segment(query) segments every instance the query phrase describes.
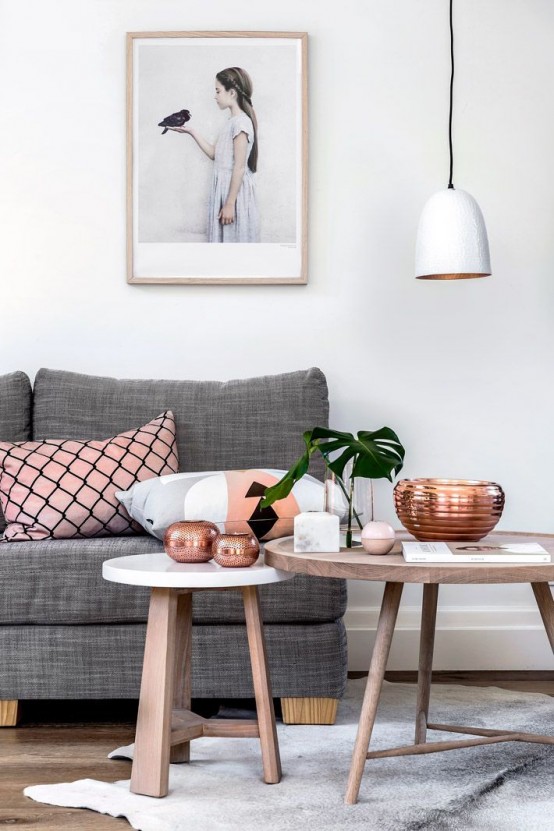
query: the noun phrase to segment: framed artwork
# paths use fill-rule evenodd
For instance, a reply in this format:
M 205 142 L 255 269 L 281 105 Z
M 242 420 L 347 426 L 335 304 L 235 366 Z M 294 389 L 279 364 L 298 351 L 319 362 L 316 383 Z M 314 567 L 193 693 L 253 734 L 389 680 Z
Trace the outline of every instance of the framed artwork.
M 195 283 L 210 284 L 305 284 L 307 280 L 307 33 L 284 32 L 145 32 L 127 34 L 127 237 L 128 283 L 138 284 Z

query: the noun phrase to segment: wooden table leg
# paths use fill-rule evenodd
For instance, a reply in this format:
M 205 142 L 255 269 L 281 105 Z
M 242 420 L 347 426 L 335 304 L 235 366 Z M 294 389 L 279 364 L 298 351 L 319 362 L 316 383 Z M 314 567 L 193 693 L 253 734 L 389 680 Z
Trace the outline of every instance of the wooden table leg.
M 437 605 L 439 584 L 424 584 L 423 593 L 418 676 L 415 735 L 415 744 L 425 743 L 426 739 L 431 683 Z
M 531 584 L 535 597 L 551 647 L 554 653 L 554 601 L 549 583 L 544 582 Z
M 269 784 L 274 784 L 279 782 L 281 778 L 281 767 L 271 687 L 269 675 L 258 588 L 257 586 L 247 586 L 242 589 L 255 695 L 264 775 L 264 781 Z
M 158 797 L 167 796 L 168 785 L 170 750 L 170 738 L 175 665 L 175 627 L 178 595 L 170 588 L 153 588 L 151 594 L 137 723 L 130 789 L 134 793 Z
M 355 804 L 357 800 L 380 695 L 403 587 L 403 583 L 386 582 L 377 629 L 375 642 L 362 707 L 345 798 L 346 804 Z
M 173 707 L 177 709 L 191 710 L 191 672 L 192 650 L 192 604 L 193 592 L 178 594 L 176 617 L 175 646 L 175 681 Z M 190 761 L 190 740 L 171 747 L 170 756 L 170 763 L 182 763 Z

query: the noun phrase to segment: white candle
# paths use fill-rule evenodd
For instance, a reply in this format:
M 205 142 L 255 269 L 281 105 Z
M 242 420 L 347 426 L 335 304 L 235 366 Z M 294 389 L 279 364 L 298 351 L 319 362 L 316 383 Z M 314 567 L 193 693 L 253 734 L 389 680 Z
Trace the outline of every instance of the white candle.
M 339 517 L 330 513 L 313 511 L 301 513 L 294 517 L 294 553 L 311 552 L 332 552 L 336 553 L 340 551 Z

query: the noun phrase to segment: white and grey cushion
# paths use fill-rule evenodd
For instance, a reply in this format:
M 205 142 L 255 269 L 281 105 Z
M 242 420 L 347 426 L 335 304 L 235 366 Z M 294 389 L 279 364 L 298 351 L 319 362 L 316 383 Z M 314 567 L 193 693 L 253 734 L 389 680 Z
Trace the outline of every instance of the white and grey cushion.
M 0 441 L 18 442 L 27 441 L 31 438 L 31 420 L 32 394 L 30 378 L 23 372 L 18 371 L 0 376 Z M 0 507 L 0 532 L 1 534 L 6 524 Z
M 267 540 L 292 534 L 294 517 L 298 512 L 324 510 L 324 484 L 308 474 L 295 484 L 288 499 L 278 501 L 268 508 L 262 510 L 259 505 L 266 487 L 277 483 L 287 471 L 271 469 L 256 469 L 244 471 L 210 471 L 181 473 L 156 477 L 144 482 L 138 482 L 126 491 L 119 491 L 115 494 L 131 517 L 149 533 L 162 540 L 167 529 L 173 523 L 185 520 L 206 520 L 220 524 L 221 530 L 233 531 L 233 526 L 238 524 L 251 530 L 259 540 Z M 347 503 L 337 500 L 337 507 L 345 509 Z

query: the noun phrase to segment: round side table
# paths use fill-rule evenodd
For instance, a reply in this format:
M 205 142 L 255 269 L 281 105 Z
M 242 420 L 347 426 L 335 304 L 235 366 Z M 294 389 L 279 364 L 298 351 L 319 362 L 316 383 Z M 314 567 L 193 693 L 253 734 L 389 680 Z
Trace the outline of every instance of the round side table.
M 160 798 L 168 794 L 169 762 L 188 762 L 190 757 L 190 741 L 203 736 L 220 737 L 260 737 L 264 781 L 269 784 L 278 783 L 281 777 L 281 767 L 260 606 L 258 586 L 290 579 L 295 575 L 261 564 L 245 568 L 223 568 L 213 562 L 193 564 L 176 563 L 163 552 L 110 559 L 103 563 L 103 577 L 109 581 L 152 588 L 149 610 L 131 780 L 131 792 Z M 258 720 L 206 719 L 191 712 L 192 596 L 196 590 L 242 590 Z
M 277 568 L 293 572 L 323 576 L 386 582 L 354 750 L 345 799 L 347 804 L 356 804 L 366 759 L 436 752 L 496 742 L 518 741 L 554 744 L 554 736 L 511 731 L 432 723 L 428 720 L 438 589 L 440 584 L 481 584 L 530 583 L 534 594 L 551 647 L 554 652 L 554 602 L 548 582 L 554 580 L 554 563 L 537 564 L 523 563 L 467 563 L 463 564 L 425 563 L 406 563 L 401 552 L 400 539 L 412 539 L 409 535 L 400 533 L 391 553 L 385 556 L 373 556 L 357 549 L 342 549 L 340 553 L 294 553 L 292 537 L 265 543 L 265 562 Z M 423 595 L 414 744 L 373 752 L 368 751 L 404 583 L 423 583 Z M 493 533 L 479 542 L 483 545 L 497 545 L 511 541 L 539 543 L 554 556 L 554 535 L 533 535 L 517 533 Z M 427 743 L 427 729 L 472 735 L 471 739 Z

